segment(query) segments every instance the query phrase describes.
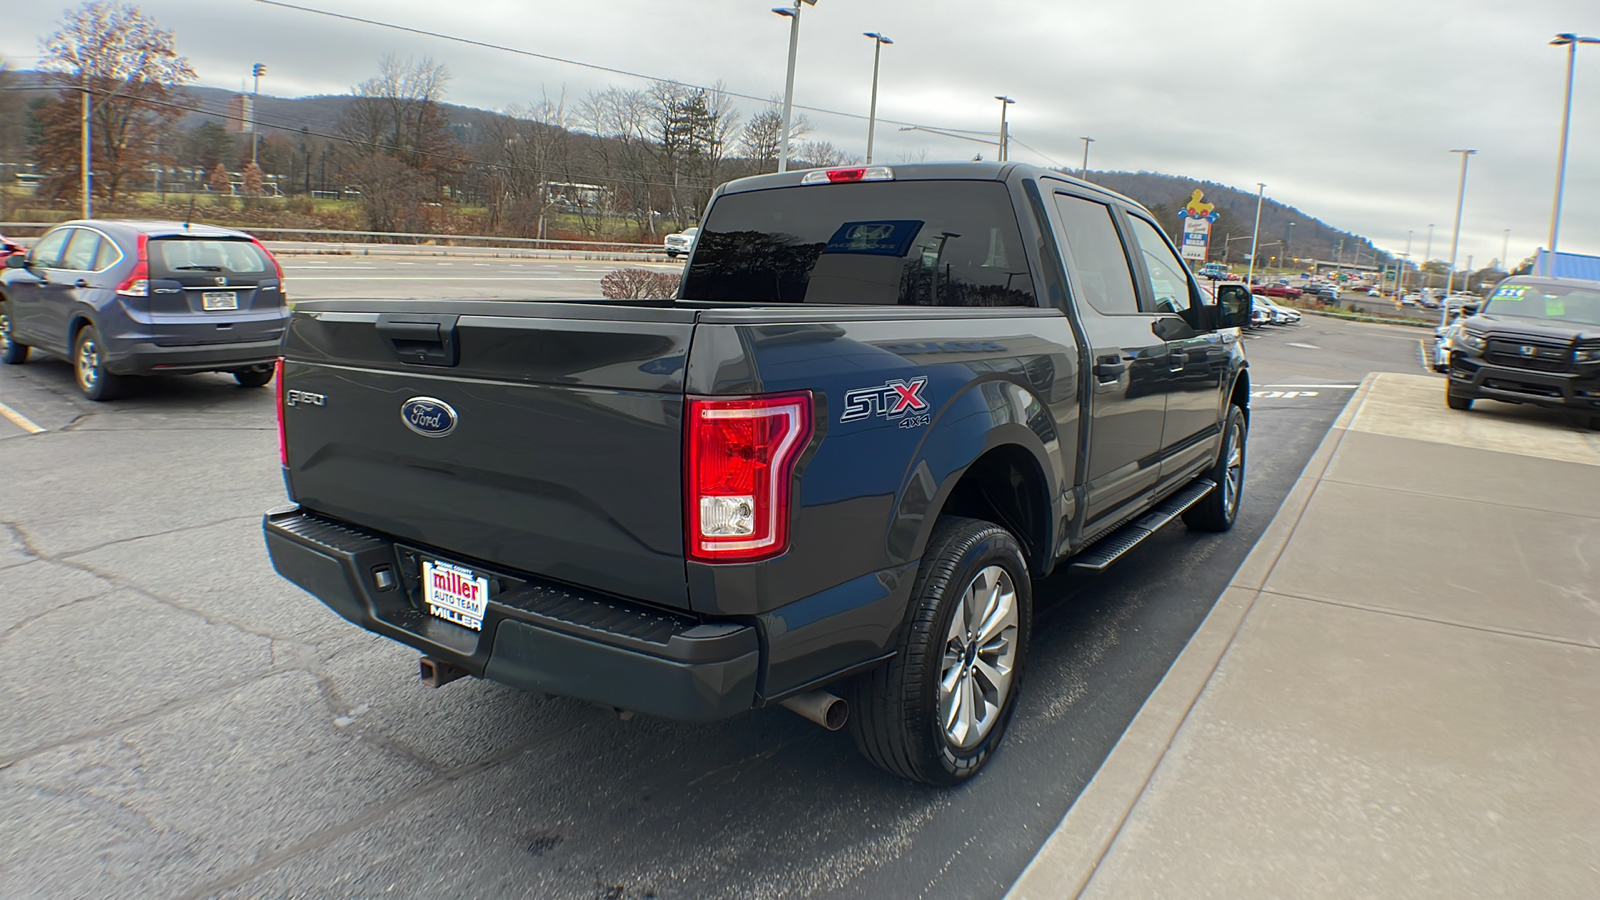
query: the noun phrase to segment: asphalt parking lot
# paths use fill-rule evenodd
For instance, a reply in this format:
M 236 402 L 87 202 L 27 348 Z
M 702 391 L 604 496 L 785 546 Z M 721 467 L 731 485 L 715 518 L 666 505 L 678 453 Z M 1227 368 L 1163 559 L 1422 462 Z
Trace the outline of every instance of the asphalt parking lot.
M 94 405 L 77 396 L 67 365 L 47 358 L 0 370 L 0 402 L 38 432 L 0 415 L 0 809 L 0 895 L 70 897 L 444 896 L 641 897 L 992 897 L 1002 895 L 1065 812 L 1233 575 L 1359 379 L 1370 370 L 1419 372 L 1415 330 L 1311 318 L 1301 327 L 1263 330 L 1248 337 L 1255 388 L 1249 471 L 1239 526 L 1227 535 L 1198 537 L 1173 527 L 1101 576 L 1057 576 L 1040 585 L 1041 613 L 1022 702 L 1005 747 L 979 779 L 942 792 L 900 782 L 859 760 L 845 734 L 829 734 L 778 708 L 710 725 L 673 724 L 467 680 L 433 691 L 417 682 L 414 651 L 356 629 L 272 572 L 260 540 L 260 512 L 283 501 L 270 389 L 240 389 L 225 375 L 148 379 L 123 402 Z M 353 296 L 391 269 L 359 272 L 290 261 L 297 296 Z M 555 267 L 550 282 L 438 281 L 462 291 L 551 291 L 589 274 Z

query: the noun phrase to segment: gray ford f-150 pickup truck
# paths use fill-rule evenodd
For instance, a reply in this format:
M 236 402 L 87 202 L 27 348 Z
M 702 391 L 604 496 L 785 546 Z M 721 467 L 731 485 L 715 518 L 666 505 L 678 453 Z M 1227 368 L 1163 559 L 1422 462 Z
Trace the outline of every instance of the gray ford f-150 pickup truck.
M 436 685 L 466 674 L 649 714 L 704 721 L 779 702 L 833 729 L 848 719 L 859 749 L 876 764 L 908 778 L 944 785 L 972 776 L 994 752 L 1015 704 L 1031 631 L 1032 583 L 1062 564 L 1100 570 L 1174 517 L 1203 532 L 1233 525 L 1243 483 L 1249 388 L 1238 330 L 1251 312 L 1248 286 L 1219 284 L 1219 301 L 1208 304 L 1168 239 L 1133 201 L 1052 171 L 1011 164 L 930 164 L 821 170 L 755 177 L 723 185 L 711 200 L 676 299 L 661 301 L 317 301 L 298 304 L 287 331 L 278 385 L 282 461 L 292 505 L 266 514 L 266 542 L 277 570 L 353 622 L 422 651 L 423 678 Z

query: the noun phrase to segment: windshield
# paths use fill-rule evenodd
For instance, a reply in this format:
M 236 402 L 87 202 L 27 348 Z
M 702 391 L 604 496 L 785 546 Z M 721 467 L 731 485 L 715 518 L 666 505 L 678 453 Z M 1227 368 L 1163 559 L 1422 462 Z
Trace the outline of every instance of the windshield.
M 1593 288 L 1570 287 L 1565 285 L 1519 284 L 1512 282 L 1499 286 L 1480 309 L 1480 314 L 1562 322 L 1587 325 L 1600 325 L 1600 286 Z
M 684 299 L 760 303 L 802 303 L 953 306 L 1032 306 L 1035 302 L 1033 285 L 1011 203 L 1004 184 L 979 181 L 918 181 L 805 186 L 723 195 L 713 205 L 699 233 L 683 291 Z
M 181 275 L 206 274 L 262 278 L 275 273 L 270 261 L 254 243 L 245 239 L 162 238 L 150 240 L 148 248 L 152 278 L 160 279 Z

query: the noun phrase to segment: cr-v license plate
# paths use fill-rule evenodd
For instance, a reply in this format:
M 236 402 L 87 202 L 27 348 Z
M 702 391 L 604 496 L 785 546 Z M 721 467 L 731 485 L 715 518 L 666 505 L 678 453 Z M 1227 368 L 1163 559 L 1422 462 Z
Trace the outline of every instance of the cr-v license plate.
M 209 291 L 203 293 L 202 298 L 203 311 L 234 310 L 238 309 L 237 293 L 232 291 Z
M 464 567 L 425 558 L 422 565 L 424 600 L 431 614 L 474 630 L 481 630 L 489 592 L 488 579 Z

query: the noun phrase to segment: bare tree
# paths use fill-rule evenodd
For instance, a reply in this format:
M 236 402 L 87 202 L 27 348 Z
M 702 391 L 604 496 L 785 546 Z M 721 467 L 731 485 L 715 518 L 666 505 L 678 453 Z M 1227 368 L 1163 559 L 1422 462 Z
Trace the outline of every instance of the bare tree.
M 92 99 L 93 166 L 99 175 L 94 188 L 114 201 L 130 176 L 151 164 L 157 139 L 172 128 L 183 112 L 171 105 L 183 99 L 181 86 L 197 77 L 186 58 L 176 55 L 172 32 L 158 28 L 155 21 L 136 7 L 114 2 L 86 2 L 78 8 L 66 12 L 59 30 L 40 41 L 46 56 L 43 68 L 63 74 L 77 88 L 65 90 L 38 113 L 42 128 L 34 156 L 48 175 L 45 192 L 59 198 L 76 196 L 81 175 L 81 133 L 76 111 L 81 109 L 81 91 L 88 91 Z
M 650 234 L 656 234 L 655 210 L 659 208 L 661 187 L 654 175 L 657 152 L 650 139 L 650 101 L 643 92 L 610 88 L 602 91 L 591 91 L 579 105 L 576 118 L 579 124 L 600 139 L 586 142 L 582 168 L 604 183 L 599 185 L 610 199 L 611 212 L 622 213 L 635 220 L 640 228 Z M 587 208 L 579 208 L 585 228 L 596 233 L 600 224 Z
M 782 115 L 778 100 L 773 100 L 760 112 L 753 116 L 740 133 L 739 144 L 742 155 L 755 162 L 757 174 L 776 170 L 782 144 Z M 814 125 L 802 114 L 791 116 L 790 137 L 791 146 L 814 130 Z
M 564 183 L 571 151 L 570 118 L 563 95 L 553 100 L 547 95 L 527 104 L 508 107 L 505 115 L 487 123 L 485 136 L 478 144 L 479 159 L 487 171 L 489 226 L 493 230 L 507 229 L 522 237 L 545 237 L 547 218 L 554 203 L 551 182 Z
M 830 141 L 812 141 L 801 144 L 794 156 L 798 160 L 797 167 L 837 167 L 859 161 L 859 158 L 853 157 L 836 148 Z
M 428 57 L 417 59 L 387 54 L 380 58 L 378 75 L 354 87 L 356 98 L 348 107 L 340 126 L 351 161 L 345 170 L 360 189 L 365 214 L 373 231 L 417 231 L 426 228 L 434 218 L 430 210 L 439 207 L 444 187 L 466 162 L 448 129 L 441 101 L 450 76 L 447 68 Z

